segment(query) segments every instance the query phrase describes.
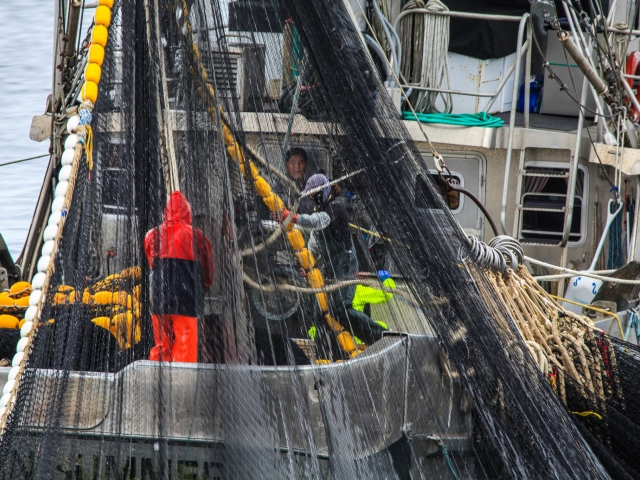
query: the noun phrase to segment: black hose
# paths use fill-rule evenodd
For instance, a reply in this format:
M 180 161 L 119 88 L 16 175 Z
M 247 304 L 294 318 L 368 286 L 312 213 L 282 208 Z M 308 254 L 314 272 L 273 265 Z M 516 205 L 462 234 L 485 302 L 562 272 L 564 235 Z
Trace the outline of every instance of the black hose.
M 491 216 L 482 203 L 476 198 L 474 194 L 464 188 L 460 187 L 459 185 L 455 185 L 448 183 L 449 189 L 463 194 L 470 198 L 480 209 L 489 223 L 493 231 L 495 236 L 499 236 L 499 232 L 496 225 Z

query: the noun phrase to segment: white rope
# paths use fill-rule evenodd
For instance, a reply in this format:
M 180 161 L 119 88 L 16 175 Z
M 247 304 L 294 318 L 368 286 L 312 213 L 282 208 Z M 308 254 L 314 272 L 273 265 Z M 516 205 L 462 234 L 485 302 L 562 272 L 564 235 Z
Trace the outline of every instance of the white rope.
M 436 88 L 441 87 L 443 80 L 449 90 L 449 80 L 447 56 L 450 32 L 450 20 L 448 16 L 420 13 L 422 22 L 416 22 L 417 29 L 422 24 L 421 32 L 411 32 L 410 21 L 416 16 L 407 16 L 401 23 L 399 27 L 403 41 L 413 43 L 415 51 L 413 55 L 410 48 L 404 48 L 405 54 L 403 65 L 407 71 L 407 63 L 411 61 L 411 55 L 416 62 L 420 57 L 420 75 L 419 82 L 413 82 L 408 84 L 423 87 Z M 420 91 L 414 110 L 423 113 L 439 112 L 435 106 L 438 95 L 442 95 L 446 112 L 452 112 L 452 99 L 451 94 L 442 94 L 438 92 Z M 425 5 L 423 0 L 411 0 L 403 7 L 404 11 L 419 8 L 423 8 L 430 11 L 436 12 L 449 11 L 448 7 L 439 0 L 429 0 Z M 402 71 L 405 78 L 409 76 L 409 72 Z
M 613 278 L 599 275 L 589 271 L 578 271 L 561 267 L 551 264 L 526 256 L 523 258 L 531 263 L 569 274 L 572 276 L 582 276 L 597 279 L 605 282 L 609 282 L 621 284 L 636 285 L 640 285 L 640 280 L 632 280 Z
M 544 275 L 534 276 L 532 277 L 538 281 L 552 281 L 564 279 L 572 277 L 576 275 L 569 273 L 564 274 Z M 608 275 L 617 271 L 612 269 L 613 270 L 608 270 L 594 271 L 586 272 L 589 273 L 599 275 Z

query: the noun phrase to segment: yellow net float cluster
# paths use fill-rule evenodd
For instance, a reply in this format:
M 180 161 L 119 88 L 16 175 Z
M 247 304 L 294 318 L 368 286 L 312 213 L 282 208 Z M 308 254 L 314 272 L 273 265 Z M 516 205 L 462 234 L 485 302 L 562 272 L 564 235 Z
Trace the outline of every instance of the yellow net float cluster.
M 141 339 L 141 329 L 139 323 L 131 312 L 126 312 L 117 314 L 110 318 L 105 316 L 97 317 L 91 320 L 94 324 L 107 330 L 116 338 L 120 350 L 124 350 L 131 347 L 132 343 L 138 343 Z
M 94 17 L 94 24 L 91 35 L 91 44 L 89 48 L 87 62 L 84 74 L 84 83 L 81 90 L 81 101 L 87 101 L 96 102 L 98 97 L 98 87 L 101 77 L 101 69 L 104 59 L 105 53 L 105 49 L 108 39 L 108 30 L 111 20 L 111 9 L 113 5 L 113 0 L 99 0 Z
M 0 293 L 0 307 L 15 308 L 21 309 L 29 306 L 29 296 L 33 290 L 30 282 L 20 281 L 13 284 L 8 292 L 4 292 Z M 0 327 L 1 328 L 7 328 L 5 327 Z

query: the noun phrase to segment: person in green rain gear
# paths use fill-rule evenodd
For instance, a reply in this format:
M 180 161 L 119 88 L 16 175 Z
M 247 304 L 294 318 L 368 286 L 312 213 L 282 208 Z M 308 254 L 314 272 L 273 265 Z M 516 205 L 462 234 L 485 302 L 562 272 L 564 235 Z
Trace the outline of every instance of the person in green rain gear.
M 350 307 L 345 310 L 347 322 L 343 323 L 345 327 L 354 334 L 357 343 L 364 343 L 371 344 L 380 339 L 384 331 L 388 330 L 388 326 L 383 321 L 374 321 L 367 315 L 364 312 L 366 305 L 377 304 L 383 304 L 389 301 L 393 298 L 393 293 L 386 291 L 363 285 L 356 285 Z M 392 289 L 396 288 L 395 282 L 391 277 L 389 272 L 385 270 L 379 270 L 377 275 L 386 288 Z M 315 340 L 317 333 L 317 329 L 315 325 L 309 329 L 308 334 L 311 340 Z M 357 337 L 362 337 L 363 341 Z

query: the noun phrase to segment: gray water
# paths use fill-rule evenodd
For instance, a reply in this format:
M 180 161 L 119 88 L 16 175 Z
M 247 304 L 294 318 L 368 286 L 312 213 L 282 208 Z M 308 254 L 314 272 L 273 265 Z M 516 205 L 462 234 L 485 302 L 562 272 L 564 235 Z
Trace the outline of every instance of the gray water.
M 0 164 L 11 161 L 46 154 L 49 150 L 49 140 L 39 143 L 29 140 L 31 117 L 45 113 L 47 95 L 52 91 L 54 4 L 57 0 L 0 0 Z M 26 238 L 49 158 L 39 159 L 8 166 L 0 166 L 0 231 L 8 245 L 14 259 L 20 254 Z M 84 19 L 91 19 L 92 11 L 87 11 Z M 86 30 L 86 20 L 82 30 Z
M 51 92 L 53 35 L 53 10 L 54 0 L 0 0 L 0 163 L 48 153 L 49 142 L 35 143 L 28 138 L 32 116 L 44 113 L 47 95 Z M 14 165 L 0 167 L 0 232 L 6 241 L 15 260 L 19 254 L 25 241 L 48 161 L 47 157 Z

